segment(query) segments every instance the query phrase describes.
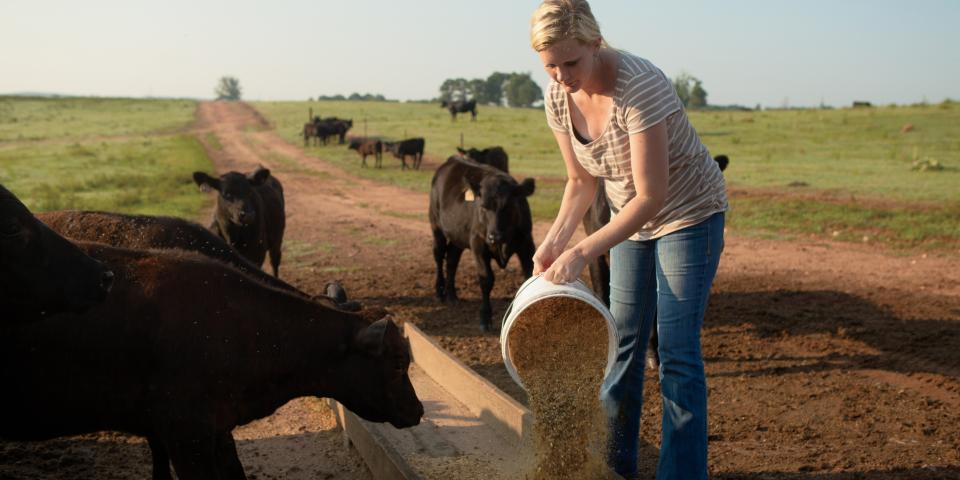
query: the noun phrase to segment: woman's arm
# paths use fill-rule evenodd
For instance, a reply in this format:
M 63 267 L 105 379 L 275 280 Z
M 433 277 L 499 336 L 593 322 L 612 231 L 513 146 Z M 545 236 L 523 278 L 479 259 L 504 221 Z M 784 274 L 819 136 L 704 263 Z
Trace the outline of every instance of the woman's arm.
M 661 210 L 665 202 L 668 183 L 668 136 L 665 122 L 661 122 L 641 132 L 630 135 L 631 168 L 636 194 L 608 224 L 581 241 L 571 249 L 558 256 L 545 272 L 545 279 L 554 283 L 565 283 L 573 281 L 578 278 L 586 264 L 635 233 Z M 585 206 L 580 213 L 580 218 L 586 210 Z M 562 217 L 558 215 L 558 223 Z
M 534 256 L 534 274 L 540 273 L 550 267 L 562 252 L 580 224 L 595 195 L 597 182 L 595 177 L 589 174 L 579 163 L 576 159 L 569 134 L 555 130 L 554 134 L 564 160 L 567 176 L 564 192 L 557 217 Z

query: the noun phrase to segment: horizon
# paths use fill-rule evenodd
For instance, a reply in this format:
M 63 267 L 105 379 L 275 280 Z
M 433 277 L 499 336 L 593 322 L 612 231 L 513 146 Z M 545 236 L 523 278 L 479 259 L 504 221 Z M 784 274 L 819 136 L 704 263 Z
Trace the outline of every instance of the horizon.
M 266 9 L 254 2 L 205 2 L 197 5 L 179 0 L 163 5 L 105 0 L 76 4 L 60 0 L 11 0 L 0 8 L 0 53 L 6 65 L 0 88 L 4 95 L 31 93 L 84 97 L 212 99 L 215 84 L 222 75 L 239 78 L 245 101 L 302 101 L 322 95 L 381 94 L 394 101 L 422 101 L 438 97 L 440 84 L 447 78 L 485 78 L 495 71 L 530 73 L 544 91 L 548 80 L 528 42 L 529 17 L 539 2 L 493 1 L 478 10 L 473 3 L 424 0 L 413 5 L 357 0 L 348 4 L 298 0 L 283 1 Z M 934 103 L 960 97 L 960 53 L 948 46 L 960 44 L 960 30 L 952 28 L 960 18 L 960 2 L 928 0 L 907 7 L 889 0 L 874 2 L 855 0 L 838 5 L 818 0 L 800 5 L 746 0 L 717 5 L 702 0 L 667 7 L 647 1 L 595 0 L 591 4 L 605 38 L 614 46 L 649 59 L 672 78 L 684 71 L 702 80 L 710 105 L 776 108 L 844 107 L 856 100 L 876 105 Z M 231 9 L 230 20 L 221 21 L 224 9 Z

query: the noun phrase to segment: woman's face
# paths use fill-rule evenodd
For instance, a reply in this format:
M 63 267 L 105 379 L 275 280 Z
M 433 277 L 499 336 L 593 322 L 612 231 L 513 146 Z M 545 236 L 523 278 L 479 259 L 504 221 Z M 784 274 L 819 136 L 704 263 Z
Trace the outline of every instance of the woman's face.
M 547 74 L 564 88 L 567 93 L 574 93 L 584 87 L 592 84 L 595 80 L 596 53 L 599 48 L 599 39 L 597 45 L 585 44 L 576 39 L 567 39 L 556 43 L 538 52 Z

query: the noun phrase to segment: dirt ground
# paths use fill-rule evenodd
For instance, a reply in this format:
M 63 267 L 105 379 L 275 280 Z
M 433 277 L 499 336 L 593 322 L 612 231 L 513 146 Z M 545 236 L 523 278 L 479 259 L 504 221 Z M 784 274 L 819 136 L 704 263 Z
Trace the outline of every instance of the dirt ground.
M 903 255 L 871 245 L 842 244 L 815 240 L 790 242 L 749 238 L 730 230 L 703 330 L 703 348 L 709 384 L 710 465 L 713 479 L 960 479 L 960 254 Z M 222 149 L 207 145 L 218 171 L 249 170 L 262 163 L 284 184 L 288 221 L 281 277 L 311 293 L 319 293 L 328 280 L 339 279 L 353 299 L 389 310 L 398 320 L 414 322 L 471 367 L 522 402 L 526 400 L 502 367 L 497 336 L 479 332 L 479 289 L 471 255 L 464 255 L 458 279 L 461 303 L 442 305 L 433 298 L 434 269 L 425 195 L 369 182 L 314 158 L 279 138 L 260 115 L 244 104 L 211 102 L 200 104 L 196 136 L 204 142 L 209 131 L 217 136 Z M 355 449 L 345 449 L 331 412 L 316 399 L 298 399 L 267 418 L 236 430 L 241 459 L 251 479 L 282 478 L 370 479 Z M 149 476 L 149 452 L 143 440 L 111 432 L 40 442 L 0 442 L 0 478 L 143 478 Z M 648 371 L 640 457 L 644 478 L 653 478 L 659 441 L 660 406 L 656 374 Z M 502 316 L 511 296 L 524 278 L 515 259 L 506 270 L 496 270 L 494 317 Z M 536 224 L 534 237 L 539 242 L 549 225 Z

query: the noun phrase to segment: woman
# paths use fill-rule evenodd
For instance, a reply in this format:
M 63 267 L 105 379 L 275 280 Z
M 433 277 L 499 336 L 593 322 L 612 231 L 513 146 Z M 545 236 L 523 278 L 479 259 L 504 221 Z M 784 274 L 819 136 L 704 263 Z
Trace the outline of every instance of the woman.
M 577 280 L 586 264 L 610 248 L 611 257 L 611 310 L 621 337 L 617 360 L 600 393 L 610 421 L 609 465 L 618 473 L 628 478 L 636 475 L 645 345 L 655 313 L 660 342 L 660 382 L 663 401 L 663 430 L 657 479 L 707 479 L 707 427 L 706 388 L 699 333 L 723 244 L 724 212 L 728 207 L 723 176 L 690 123 L 669 79 L 647 60 L 607 46 L 586 0 L 545 0 L 531 20 L 531 42 L 552 81 L 545 99 L 546 114 L 564 161 L 568 177 L 558 216 L 534 257 L 534 271 L 555 284 Z M 598 177 L 603 177 L 613 217 L 607 225 L 565 250 L 594 196 Z

